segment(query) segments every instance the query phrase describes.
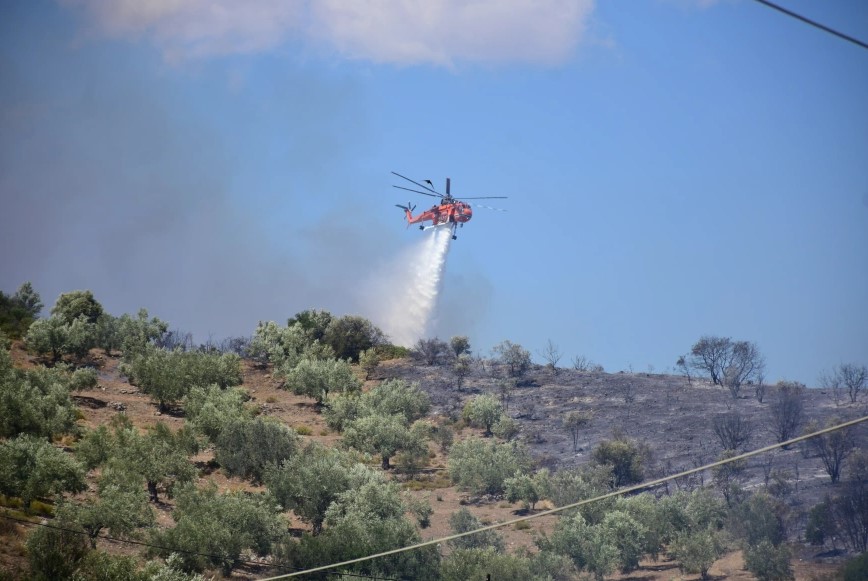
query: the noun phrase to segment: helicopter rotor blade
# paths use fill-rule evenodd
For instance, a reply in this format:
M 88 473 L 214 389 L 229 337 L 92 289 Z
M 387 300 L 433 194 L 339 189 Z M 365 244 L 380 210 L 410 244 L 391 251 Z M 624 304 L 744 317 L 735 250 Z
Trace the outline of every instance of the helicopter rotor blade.
M 475 199 L 506 199 L 509 197 L 505 196 L 484 196 L 482 197 L 464 197 L 458 198 L 462 200 Z
M 501 212 L 505 212 L 508 210 L 503 209 L 480 204 L 473 204 L 474 207 L 482 208 Z
M 392 187 L 416 193 L 433 197 L 441 198 L 443 197 L 439 194 L 434 194 L 404 187 L 395 185 L 392 186 Z
M 438 196 L 442 197 L 442 195 L 437 192 L 433 188 L 420 183 L 413 180 L 396 172 L 392 171 L 391 173 L 416 185 Z M 394 187 L 399 187 L 398 185 Z

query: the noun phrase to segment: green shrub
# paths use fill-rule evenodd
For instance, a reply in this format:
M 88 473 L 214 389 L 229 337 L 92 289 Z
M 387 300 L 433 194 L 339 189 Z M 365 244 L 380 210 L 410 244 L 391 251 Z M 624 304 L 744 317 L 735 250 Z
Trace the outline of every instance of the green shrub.
M 504 492 L 504 481 L 517 473 L 523 473 L 529 470 L 531 462 L 527 449 L 516 443 L 497 443 L 478 438 L 469 438 L 452 445 L 448 462 L 450 476 L 453 482 L 462 488 L 477 494 L 496 494 Z
M 32 579 L 42 581 L 54 581 L 60 579 L 69 579 L 89 550 L 87 539 L 82 528 L 74 522 L 55 519 L 47 526 L 35 527 L 28 537 L 26 543 L 27 553 Z
M 450 540 L 449 545 L 455 550 L 461 549 L 490 548 L 498 552 L 505 552 L 505 543 L 501 535 L 495 530 L 489 530 Z M 478 529 L 483 526 L 481 522 L 467 508 L 463 507 L 456 512 L 452 513 L 449 518 L 450 529 L 453 534 L 459 534 Z
M 91 368 L 82 368 L 74 371 L 71 376 L 69 382 L 70 389 L 74 391 L 79 391 L 87 389 L 92 389 L 96 387 L 98 383 L 98 375 L 95 369 Z
M 745 568 L 756 576 L 759 581 L 786 581 L 795 579 L 790 562 L 791 556 L 790 550 L 784 545 L 776 546 L 767 540 L 762 540 L 756 545 L 747 547 L 744 554 L 745 562 Z
M 643 464 L 647 456 L 647 449 L 632 440 L 625 438 L 617 438 L 617 439 L 600 442 L 592 453 L 592 459 L 599 464 L 611 466 L 614 479 L 614 487 L 625 486 L 641 482 L 644 476 Z
M 863 581 L 868 578 L 868 553 L 863 553 L 846 562 L 840 572 L 840 577 L 841 581 Z

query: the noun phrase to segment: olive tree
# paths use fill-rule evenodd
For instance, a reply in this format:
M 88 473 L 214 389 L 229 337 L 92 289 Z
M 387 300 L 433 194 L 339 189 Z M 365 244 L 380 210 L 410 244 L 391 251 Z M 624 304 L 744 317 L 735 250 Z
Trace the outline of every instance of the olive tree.
M 487 437 L 492 435 L 491 429 L 500 419 L 503 415 L 503 409 L 496 397 L 486 394 L 476 396 L 468 401 L 463 410 L 463 417 L 469 421 L 472 425 L 484 428 L 484 435 Z
M 69 393 L 71 377 L 65 369 L 38 367 L 28 370 L 14 369 L 9 351 L 0 348 L 0 437 L 10 437 L 24 433 L 47 438 L 60 434 L 76 431 L 76 412 Z
M 506 366 L 510 377 L 523 377 L 530 368 L 532 363 L 530 352 L 518 344 L 513 343 L 509 340 L 505 340 L 494 347 L 493 351 L 502 365 Z
M 147 348 L 156 346 L 168 331 L 168 323 L 156 317 L 150 317 L 147 309 L 141 308 L 134 317 L 128 314 L 121 315 L 117 320 L 118 333 L 120 338 L 121 347 L 125 361 L 130 362 L 137 356 L 143 353 Z
M 24 340 L 26 347 L 33 352 L 43 356 L 50 354 L 52 363 L 60 360 L 66 349 L 68 333 L 68 326 L 58 317 L 51 317 L 38 320 L 32 323 L 26 333 Z
M 261 556 L 270 554 L 274 543 L 278 540 L 286 526 L 273 500 L 267 496 L 239 492 L 218 494 L 216 485 L 212 484 L 202 489 L 197 489 L 191 485 L 182 488 L 178 493 L 176 507 L 172 515 L 177 525 L 164 531 L 157 530 L 153 534 L 153 544 L 160 546 L 154 551 L 165 556 L 175 552 L 180 556 L 186 569 L 201 570 L 208 566 L 221 567 L 224 576 L 229 576 L 242 559 L 242 555 L 246 550 Z
M 250 417 L 250 413 L 243 404 L 250 398 L 242 388 L 235 388 L 221 389 L 217 384 L 206 387 L 193 387 L 185 397 L 183 403 L 187 420 L 200 432 L 206 436 L 212 443 L 216 442 L 225 427 L 237 421 L 242 421 Z
M 216 442 L 215 459 L 228 474 L 249 478 L 258 483 L 262 481 L 267 466 L 272 463 L 277 464 L 290 458 L 296 453 L 299 447 L 300 438 L 295 432 L 284 425 L 268 418 L 258 417 L 252 420 L 243 419 L 232 422 L 221 431 Z
M 403 416 L 395 415 L 382 415 L 376 414 L 359 418 L 350 422 L 344 426 L 343 439 L 344 445 L 354 449 L 380 457 L 383 470 L 391 469 L 390 459 L 399 452 L 408 452 L 419 455 L 427 452 L 426 442 L 419 432 L 408 427 Z
M 272 464 L 266 468 L 264 479 L 266 485 L 276 500 L 284 509 L 288 509 L 304 521 L 311 524 L 315 535 L 321 532 L 327 509 L 341 493 L 356 488 L 362 483 L 372 478 L 370 469 L 361 464 L 356 464 L 350 455 L 338 449 L 311 443 L 300 453 L 278 464 Z
M 520 473 L 504 481 L 504 486 L 506 493 L 507 500 L 510 502 L 515 502 L 522 501 L 527 509 L 535 510 L 535 504 L 541 500 L 550 496 L 551 490 L 551 484 L 549 476 L 549 471 L 546 469 L 541 469 L 532 475 Z
M 400 415 L 406 425 L 425 416 L 430 408 L 430 398 L 420 387 L 417 382 L 410 383 L 399 379 L 388 379 L 362 395 L 352 392 L 333 398 L 324 412 L 328 426 L 341 432 L 345 425 L 353 420 L 372 415 Z
M 92 292 L 88 290 L 78 290 L 61 294 L 54 305 L 51 310 L 51 314 L 57 316 L 67 325 L 79 317 L 83 316 L 88 323 L 96 323 L 99 316 L 103 314 L 103 307 L 94 297 Z
M 450 477 L 455 484 L 476 494 L 498 494 L 504 491 L 505 481 L 509 478 L 526 472 L 530 469 L 531 461 L 529 453 L 525 447 L 514 442 L 506 443 L 498 443 L 478 438 L 469 438 L 453 444 L 451 448 L 448 463 Z
M 359 316 L 347 315 L 337 318 L 331 318 L 324 330 L 321 341 L 332 348 L 337 359 L 349 359 L 357 363 L 361 352 L 386 343 L 386 335 L 369 320 Z
M 468 336 L 453 336 L 450 340 L 449 344 L 453 353 L 456 358 L 462 355 L 470 356 L 471 354 L 470 342 Z
M 369 479 L 353 489 L 340 493 L 327 510 L 322 532 L 317 535 L 305 535 L 297 542 L 288 538 L 282 545 L 283 562 L 293 567 L 306 567 L 350 559 L 416 543 L 420 540 L 418 529 L 406 516 L 409 507 L 403 501 L 399 485 L 385 479 L 379 472 L 375 478 Z M 439 555 L 434 546 L 361 563 L 350 569 L 357 574 L 378 577 L 395 577 L 433 581 L 439 577 Z
M 38 581 L 52 581 L 58 579 L 70 579 L 90 550 L 85 531 L 76 522 L 63 519 L 59 516 L 49 526 L 37 526 L 27 537 L 26 546 L 31 578 Z
M 369 380 L 380 364 L 380 357 L 375 348 L 371 348 L 361 352 L 359 356 L 359 365 L 365 372 L 365 379 Z
M 86 530 L 92 546 L 96 548 L 96 540 L 101 531 L 106 529 L 112 537 L 129 537 L 140 527 L 151 526 L 155 521 L 154 514 L 148 502 L 148 496 L 143 486 L 143 480 L 141 476 L 121 468 L 110 467 L 102 472 L 98 480 L 98 496 L 89 498 L 78 504 L 63 504 L 58 509 L 58 514 L 78 523 Z
M 611 538 L 601 526 L 588 524 L 580 513 L 569 516 L 564 516 L 559 519 L 551 536 L 538 542 L 541 549 L 570 557 L 577 569 L 588 571 L 597 581 L 603 581 L 604 577 L 614 572 L 618 566 L 621 559 L 618 547 L 613 544 Z
M 29 508 L 31 501 L 38 498 L 44 498 L 63 492 L 79 492 L 85 489 L 84 469 L 72 456 L 53 446 L 43 439 L 24 434 L 0 443 L 0 493 L 21 498 L 25 508 Z
M 240 359 L 235 353 L 220 354 L 195 351 L 168 350 L 147 346 L 141 353 L 134 357 L 131 363 L 126 363 L 121 366 L 122 373 L 128 377 L 131 382 L 157 401 L 162 411 L 185 397 L 193 387 L 215 384 L 222 388 L 238 385 L 242 382 Z
M 116 453 L 118 460 L 124 468 L 144 476 L 152 502 L 159 502 L 158 490 L 160 486 L 170 495 L 176 485 L 192 481 L 197 476 L 197 470 L 189 460 L 190 456 L 198 451 L 198 444 L 189 431 L 183 428 L 173 433 L 163 422 L 159 422 L 142 436 L 132 427 L 126 428 L 118 433 Z
M 504 552 L 505 544 L 501 535 L 495 530 L 486 530 L 478 533 L 457 538 L 449 541 L 450 547 L 455 550 L 463 549 L 490 548 L 498 552 Z M 482 524 L 465 506 L 449 516 L 449 523 L 452 533 L 457 534 L 469 532 L 481 528 Z
M 322 404 L 327 400 L 330 393 L 343 393 L 360 391 L 361 383 L 353 374 L 352 369 L 347 361 L 338 359 L 328 360 L 320 360 L 302 359 L 295 367 L 286 373 L 286 388 L 290 390 L 297 395 L 303 395 L 314 398 L 318 404 Z
M 574 453 L 578 451 L 578 444 L 581 430 L 589 424 L 591 419 L 590 414 L 577 411 L 567 412 L 563 419 L 563 425 L 569 432 L 572 440 Z

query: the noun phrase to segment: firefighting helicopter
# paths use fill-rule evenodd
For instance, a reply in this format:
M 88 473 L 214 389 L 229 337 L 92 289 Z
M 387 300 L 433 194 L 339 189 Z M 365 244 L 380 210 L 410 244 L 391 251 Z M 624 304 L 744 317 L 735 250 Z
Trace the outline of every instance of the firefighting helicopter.
M 445 224 L 450 224 L 453 240 L 457 239 L 456 230 L 470 220 L 473 214 L 471 205 L 463 201 L 473 199 L 506 199 L 506 196 L 467 197 L 460 200 L 451 196 L 451 178 L 446 178 L 446 194 L 441 194 L 435 190 L 431 180 L 423 180 L 427 185 L 415 181 L 392 170 L 391 173 L 425 190 L 421 191 L 397 185 L 392 186 L 396 188 L 428 196 L 440 198 L 440 203 L 434 205 L 429 209 L 415 216 L 411 213 L 416 207 L 409 202 L 406 206 L 398 204 L 395 205 L 404 210 L 408 225 L 419 223 L 419 230 L 425 230 Z M 473 205 L 497 211 L 506 211 L 502 209 L 477 204 Z M 430 226 L 423 225 L 427 221 L 431 221 Z

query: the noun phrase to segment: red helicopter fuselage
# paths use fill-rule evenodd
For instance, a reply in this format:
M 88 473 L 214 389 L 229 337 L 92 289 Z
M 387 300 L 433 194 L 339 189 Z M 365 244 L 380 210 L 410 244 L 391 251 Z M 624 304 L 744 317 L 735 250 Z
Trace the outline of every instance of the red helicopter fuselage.
M 451 200 L 445 200 L 440 204 L 436 204 L 429 209 L 414 216 L 410 208 L 404 207 L 408 224 L 421 224 L 421 228 L 424 228 L 424 222 L 428 221 L 432 222 L 431 226 L 435 226 L 448 223 L 455 224 L 462 224 L 468 222 L 472 217 L 472 209 L 470 205 L 461 201 Z

